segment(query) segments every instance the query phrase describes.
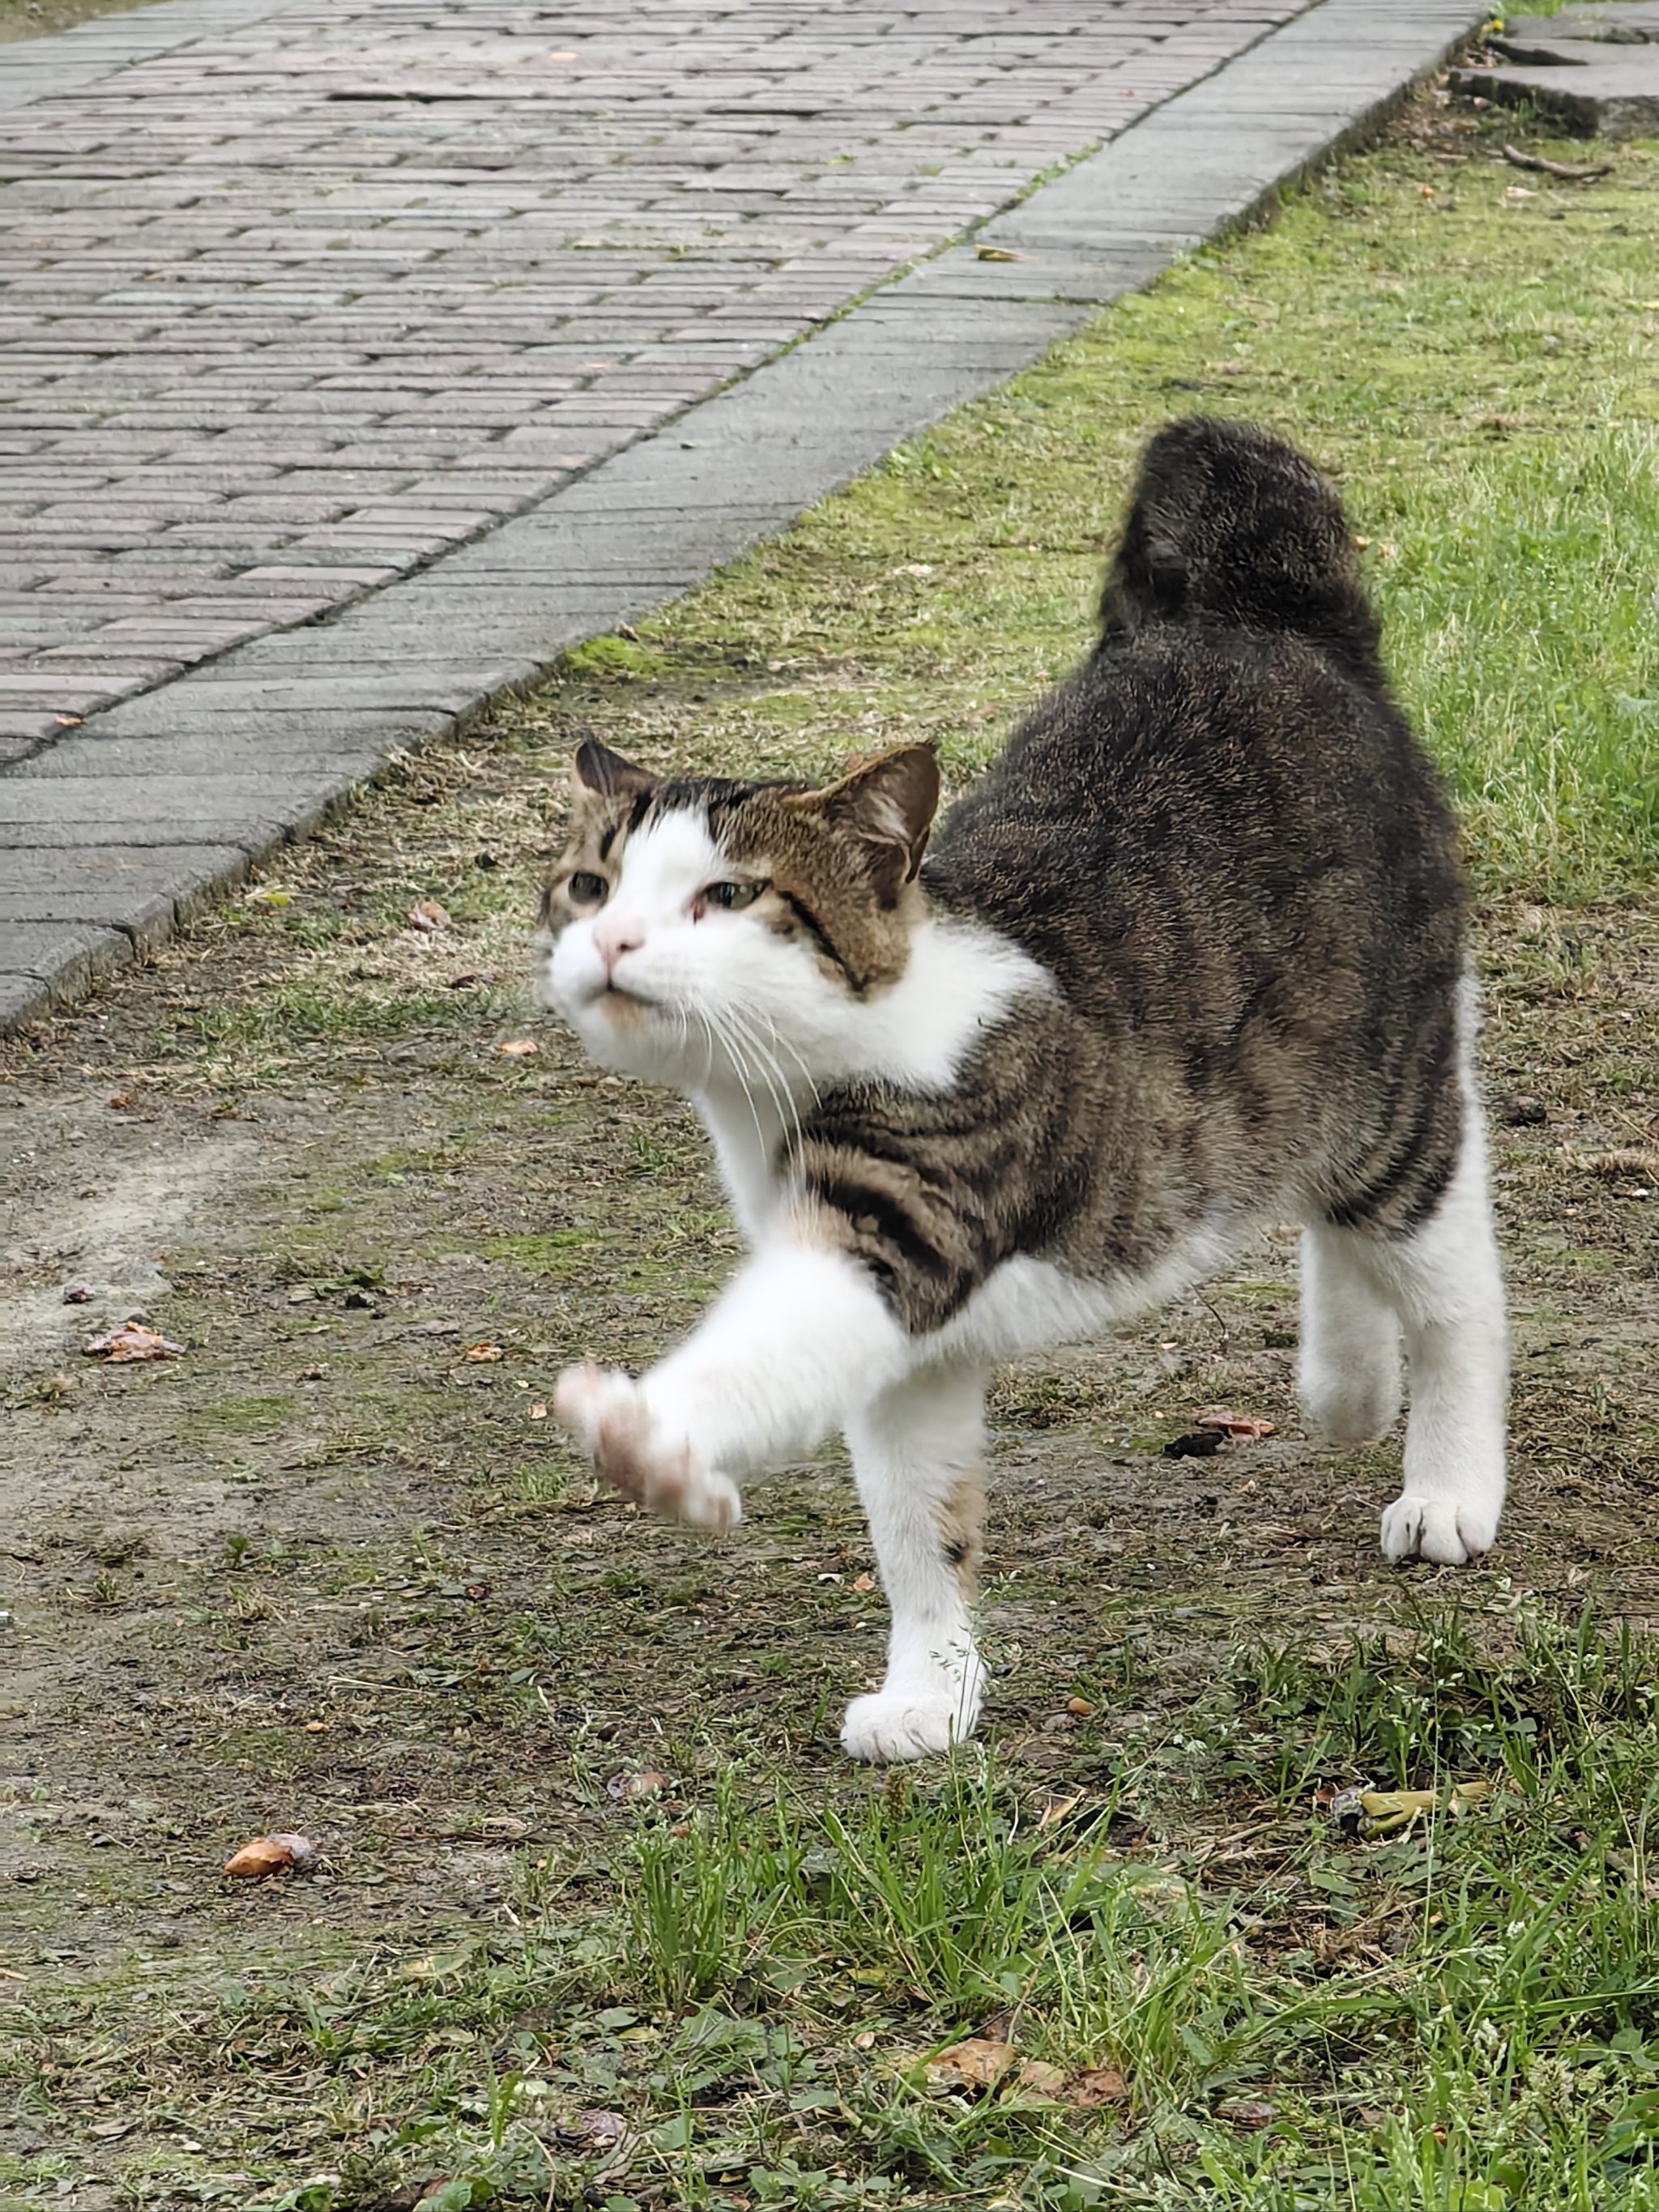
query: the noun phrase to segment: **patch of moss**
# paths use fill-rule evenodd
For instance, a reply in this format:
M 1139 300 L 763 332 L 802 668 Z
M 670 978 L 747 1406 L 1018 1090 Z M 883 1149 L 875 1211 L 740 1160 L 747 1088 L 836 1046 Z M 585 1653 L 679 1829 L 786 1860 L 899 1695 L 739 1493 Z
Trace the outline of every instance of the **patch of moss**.
M 615 635 L 603 635 L 582 642 L 561 655 L 560 670 L 563 679 L 576 684 L 617 684 L 658 677 L 665 672 L 664 655 L 653 649 Z

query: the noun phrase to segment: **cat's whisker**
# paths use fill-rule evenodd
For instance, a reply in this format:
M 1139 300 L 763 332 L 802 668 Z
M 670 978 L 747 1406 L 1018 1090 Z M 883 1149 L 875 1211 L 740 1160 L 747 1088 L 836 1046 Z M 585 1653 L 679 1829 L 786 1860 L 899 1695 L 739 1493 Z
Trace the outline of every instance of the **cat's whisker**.
M 767 1136 L 751 1086 L 740 1038 L 733 1033 L 732 1010 L 701 1002 L 698 1009 L 712 1036 L 718 1037 L 748 1108 L 755 1128 L 757 1141 L 763 1153 L 769 1148 Z
M 775 1057 L 755 1031 L 752 1019 L 743 1009 L 728 1009 L 734 1025 L 738 1027 L 753 1055 L 757 1070 L 769 1093 L 784 1133 L 793 1137 L 792 1149 L 799 1151 L 802 1136 L 800 1120 L 793 1090 Z
M 706 1062 L 702 1081 L 705 1086 L 713 1082 L 715 1065 L 715 1042 L 714 1034 L 700 1006 L 695 1004 L 681 1006 L 681 1013 L 688 1049 L 690 1044 L 691 1024 L 694 1018 L 700 1024 Z
M 759 1076 L 769 1094 L 782 1133 L 793 1136 L 793 1148 L 798 1149 L 801 1133 L 799 1115 L 790 1088 L 776 1062 L 750 1029 L 744 1032 Z
M 694 1018 L 700 1026 L 706 1059 L 706 1064 L 702 1080 L 705 1086 L 713 1085 L 716 1079 L 718 1051 L 721 1042 L 714 1024 L 708 1011 L 702 1003 L 694 1001 L 685 1009 L 688 1023 Z
M 771 1015 L 763 1009 L 757 1009 L 757 1012 L 765 1018 L 771 1043 L 778 1049 L 787 1053 L 799 1070 L 802 1079 L 815 1105 L 822 1103 L 822 1094 L 817 1083 L 807 1062 L 798 1048 L 780 1032 Z

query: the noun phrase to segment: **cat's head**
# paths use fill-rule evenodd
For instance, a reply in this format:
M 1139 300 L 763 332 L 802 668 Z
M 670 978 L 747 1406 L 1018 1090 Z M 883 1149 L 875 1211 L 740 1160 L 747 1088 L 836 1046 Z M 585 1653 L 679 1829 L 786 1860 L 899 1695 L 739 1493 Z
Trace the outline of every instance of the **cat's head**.
M 939 793 L 939 767 L 928 748 L 908 747 L 860 767 L 825 788 L 711 779 L 659 779 L 587 738 L 575 754 L 571 838 L 544 892 L 542 990 L 599 1062 L 623 1072 L 694 1090 L 770 1065 L 788 1083 L 851 1070 L 860 1006 L 902 976 L 925 904 L 915 881 Z

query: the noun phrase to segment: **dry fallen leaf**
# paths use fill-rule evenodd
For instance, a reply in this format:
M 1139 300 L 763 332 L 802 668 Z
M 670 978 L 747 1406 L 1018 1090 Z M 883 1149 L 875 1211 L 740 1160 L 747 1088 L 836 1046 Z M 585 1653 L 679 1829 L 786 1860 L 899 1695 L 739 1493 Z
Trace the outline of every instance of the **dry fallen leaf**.
M 538 1050 L 534 1040 L 526 1039 L 516 1039 L 499 1044 L 496 1048 L 499 1054 L 509 1056 L 520 1057 L 532 1055 Z
M 607 1795 L 618 1802 L 661 1796 L 671 1791 L 672 1784 L 668 1777 L 655 1770 L 643 1770 L 630 1775 L 617 1775 L 606 1784 Z
M 1019 2067 L 1018 2080 L 1018 2087 L 1029 2094 L 1043 2099 L 1058 2099 L 1064 2093 L 1068 2077 L 1064 2069 L 1040 2061 L 1025 2061 Z
M 866 1571 L 856 1577 L 849 1586 L 854 1592 L 862 1594 L 869 1592 L 875 1588 L 873 1577 Z
M 297 1833 L 278 1832 L 258 1838 L 238 1850 L 224 1865 L 223 1874 L 234 1879 L 258 1880 L 287 1869 L 302 1872 L 309 1870 L 315 1863 L 318 1855 L 316 1846 L 307 1838 Z
M 1070 2102 L 1085 2109 L 1126 2101 L 1129 2094 L 1125 2078 L 1113 2068 L 1086 2069 L 1074 2079 L 1067 2093 Z
M 528 1418 L 533 1421 L 540 1421 L 548 1419 L 548 1407 L 544 1403 L 535 1403 L 530 1407 Z
M 501 1362 L 506 1357 L 503 1348 L 489 1340 L 476 1344 L 465 1350 L 463 1355 L 465 1362 L 471 1364 L 492 1364 Z
M 447 930 L 452 927 L 451 916 L 442 904 L 434 898 L 416 902 L 409 911 L 407 920 L 411 926 L 423 932 L 433 933 Z
M 87 1355 L 104 1358 L 112 1364 L 182 1357 L 186 1346 L 171 1341 L 143 1324 L 129 1322 L 115 1329 L 88 1340 L 82 1349 Z
M 1065 1796 L 1051 1800 L 1043 1808 L 1037 1823 L 1038 1832 L 1041 1832 L 1055 1825 L 1072 1813 L 1083 1800 L 1084 1793 L 1078 1790 Z
M 1356 1786 L 1339 1792 L 1330 1804 L 1332 1816 L 1345 1832 L 1370 1841 L 1398 1834 L 1443 1809 L 1455 1820 L 1487 1803 L 1492 1795 L 1492 1784 L 1487 1781 L 1454 1784 L 1449 1793 L 1435 1790 L 1376 1791 Z
M 994 2087 L 1012 2063 L 1015 2055 L 1012 2044 L 980 2038 L 969 2038 L 940 2053 L 925 2067 L 928 2088 L 942 2093 L 963 2088 L 989 2088 Z
M 1264 2129 L 1271 2125 L 1277 2118 L 1276 2108 L 1270 2104 L 1257 2100 L 1239 2098 L 1225 2101 L 1216 2108 L 1217 2117 L 1237 2127 L 1252 2130 Z
M 1231 1437 L 1243 1441 L 1260 1440 L 1274 1433 L 1275 1424 L 1265 1419 L 1237 1416 L 1222 1410 L 1211 1409 L 1196 1416 L 1193 1426 L 1199 1431 L 1218 1431 Z
M 621 2114 L 602 2110 L 588 2110 L 578 2113 L 567 2133 L 587 2149 L 598 2151 L 613 2148 L 623 2140 L 628 2131 L 626 2120 Z
M 1066 1700 L 1064 1710 L 1069 1715 L 1079 1718 L 1091 1717 L 1095 1709 L 1091 1702 L 1079 1696 L 1073 1696 Z
M 977 250 L 977 258 L 982 261 L 1002 263 L 1013 263 L 1024 260 L 1026 257 L 1017 251 L 988 246 L 980 246 Z

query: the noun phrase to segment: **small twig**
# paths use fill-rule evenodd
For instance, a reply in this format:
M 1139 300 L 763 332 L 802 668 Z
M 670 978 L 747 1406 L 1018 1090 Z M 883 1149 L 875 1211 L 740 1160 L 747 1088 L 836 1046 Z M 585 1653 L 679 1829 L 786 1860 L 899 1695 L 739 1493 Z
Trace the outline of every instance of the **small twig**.
M 1218 1356 L 1224 1358 L 1231 1351 L 1232 1343 L 1231 1331 L 1224 1319 L 1215 1305 L 1202 1291 L 1194 1291 L 1196 1301 L 1203 1306 L 1215 1323 L 1220 1337 Z
M 1512 165 L 1522 169 L 1544 173 L 1559 179 L 1574 182 L 1586 182 L 1610 173 L 1614 165 L 1611 162 L 1589 166 L 1571 166 L 1524 153 L 1512 145 L 1505 143 L 1502 149 L 1504 158 Z

